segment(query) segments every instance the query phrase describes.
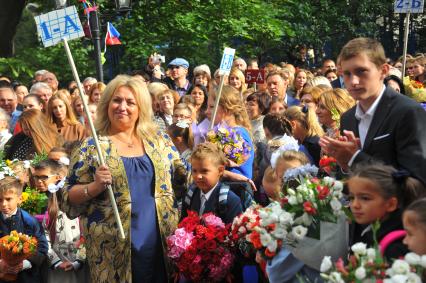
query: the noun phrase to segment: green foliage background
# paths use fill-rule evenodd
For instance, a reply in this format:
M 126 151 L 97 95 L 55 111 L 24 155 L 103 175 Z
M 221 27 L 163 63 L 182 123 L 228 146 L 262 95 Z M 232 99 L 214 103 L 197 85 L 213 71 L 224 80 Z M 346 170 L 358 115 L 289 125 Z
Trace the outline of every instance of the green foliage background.
M 368 36 L 377 38 L 383 42 L 390 57 L 402 53 L 403 18 L 393 12 L 393 0 L 207 0 L 134 0 L 132 10 L 128 16 L 118 15 L 115 11 L 114 0 L 98 0 L 105 35 L 106 20 L 113 22 L 121 35 L 120 63 L 116 72 L 127 72 L 133 69 L 140 69 L 148 56 L 155 51 L 165 55 L 167 61 L 177 56 L 187 58 L 191 65 L 206 63 L 213 69 L 218 65 L 224 46 L 237 48 L 237 56 L 264 58 L 269 55 L 284 61 L 293 52 L 296 45 L 301 44 L 314 48 L 317 56 L 321 57 L 323 45 L 327 42 L 332 49 L 335 57 L 344 43 L 357 36 Z M 0 73 L 7 74 L 26 83 L 30 81 L 31 74 L 38 69 L 48 69 L 56 73 L 61 81 L 70 81 L 72 77 L 62 44 L 44 49 L 38 40 L 33 15 L 26 9 L 15 39 L 16 57 L 7 59 L 0 59 Z M 69 42 L 81 77 L 95 74 L 92 43 L 88 38 Z M 425 39 L 418 36 L 426 33 L 425 17 L 414 15 L 413 23 L 417 28 L 417 45 L 426 48 Z M 37 12 L 43 13 L 53 10 L 53 1 L 37 0 L 40 7 Z M 76 0 L 70 0 L 71 4 L 76 5 L 82 13 L 81 3 Z M 83 20 L 85 16 L 81 15 L 79 19 Z M 108 61 L 103 69 L 108 68 Z

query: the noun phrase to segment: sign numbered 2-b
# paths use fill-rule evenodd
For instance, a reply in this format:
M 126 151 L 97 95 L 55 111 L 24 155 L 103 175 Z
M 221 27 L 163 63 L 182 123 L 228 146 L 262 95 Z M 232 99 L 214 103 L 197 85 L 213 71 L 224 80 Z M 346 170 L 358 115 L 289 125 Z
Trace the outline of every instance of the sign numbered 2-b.
M 397 13 L 423 13 L 424 4 L 424 0 L 395 0 L 394 7 L 394 12 Z

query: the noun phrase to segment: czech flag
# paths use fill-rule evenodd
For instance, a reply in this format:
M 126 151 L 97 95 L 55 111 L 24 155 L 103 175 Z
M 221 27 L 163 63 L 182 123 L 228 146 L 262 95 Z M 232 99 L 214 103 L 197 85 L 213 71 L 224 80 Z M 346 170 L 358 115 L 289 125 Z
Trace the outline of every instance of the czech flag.
M 110 22 L 108 22 L 107 25 L 107 31 L 105 41 L 106 45 L 110 46 L 113 45 L 120 45 L 122 44 L 119 39 L 120 35 L 120 34 Z

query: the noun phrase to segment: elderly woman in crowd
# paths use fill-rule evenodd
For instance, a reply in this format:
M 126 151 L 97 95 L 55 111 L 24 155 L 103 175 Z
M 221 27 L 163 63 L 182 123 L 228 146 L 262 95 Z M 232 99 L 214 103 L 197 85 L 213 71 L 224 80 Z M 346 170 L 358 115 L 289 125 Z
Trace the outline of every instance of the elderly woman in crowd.
M 172 118 L 174 107 L 178 103 L 179 99 L 180 98 L 178 93 L 177 92 L 173 90 L 167 89 L 159 94 L 157 98 L 159 102 L 159 110 L 155 116 L 155 121 L 161 130 L 166 132 L 168 127 L 172 124 Z
M 15 135 L 5 144 L 5 159 L 14 160 L 12 159 L 27 160 L 32 159 L 35 153 L 39 154 L 43 153 L 47 153 L 54 147 L 60 147 L 63 143 L 63 139 L 57 132 L 53 125 L 49 122 L 44 114 L 39 109 L 30 109 L 23 112 L 20 117 L 19 123 L 23 131 Z
M 85 129 L 83 125 L 77 120 L 73 112 L 67 97 L 58 93 L 49 100 L 48 107 L 47 115 L 50 122 L 56 125 L 58 132 L 63 136 L 65 140 L 70 142 L 78 140 L 81 141 L 86 137 L 85 133 Z
M 10 117 L 8 113 L 4 110 L 1 107 L 0 110 L 0 150 L 3 150 L 6 143 L 12 136 L 9 131 L 9 126 Z
M 153 121 L 153 114 L 150 94 L 141 80 L 120 74 L 108 84 L 98 105 L 96 128 L 99 134 L 100 146 L 106 161 L 106 166 L 99 166 L 96 150 L 93 139 L 89 137 L 72 155 L 68 182 L 63 193 L 62 209 L 72 218 L 80 216 L 86 241 L 87 257 L 90 268 L 92 282 L 104 283 L 115 282 L 168 282 L 171 274 L 166 255 L 166 239 L 176 228 L 179 217 L 175 198 L 171 184 L 171 173 L 172 163 L 180 157 L 168 136 L 157 128 Z M 125 239 L 121 241 L 106 189 L 107 185 L 111 185 L 114 193 L 125 234 Z

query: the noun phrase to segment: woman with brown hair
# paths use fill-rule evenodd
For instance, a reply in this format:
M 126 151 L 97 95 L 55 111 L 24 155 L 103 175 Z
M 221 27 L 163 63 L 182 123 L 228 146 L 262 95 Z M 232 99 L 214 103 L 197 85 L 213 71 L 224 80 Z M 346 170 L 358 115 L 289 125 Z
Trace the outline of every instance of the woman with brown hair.
M 11 160 L 15 159 L 24 160 L 28 160 L 33 158 L 35 153 L 39 154 L 44 153 L 48 153 L 53 147 L 62 146 L 63 142 L 63 138 L 59 135 L 53 125 L 49 122 L 44 114 L 39 109 L 29 109 L 21 114 L 19 121 L 22 131 L 11 138 L 5 146 L 5 158 Z
M 330 137 L 335 137 L 339 135 L 340 122 L 340 118 L 342 114 L 351 108 L 355 105 L 355 101 L 349 94 L 346 90 L 337 88 L 325 92 L 321 95 L 316 113 L 319 121 L 323 126 L 326 132 L 326 135 Z
M 333 88 L 329 88 L 325 87 L 325 88 L 317 86 L 311 87 L 313 86 L 305 86 L 301 92 L 300 95 L 300 103 L 309 107 L 315 112 L 317 108 L 320 98 L 322 93 L 327 90 L 331 90 Z
M 293 89 L 295 93 L 295 98 L 300 99 L 301 95 L 300 95 L 308 80 L 312 79 L 313 78 L 313 74 L 309 71 L 304 69 L 298 69 L 295 74 L 295 78 L 293 82 Z
M 104 90 L 106 86 L 105 84 L 101 82 L 97 82 L 91 86 L 89 91 L 88 94 L 88 103 L 91 104 L 98 104 L 99 101 Z
M 85 130 L 84 126 L 78 122 L 66 97 L 60 94 L 56 94 L 52 97 L 51 97 L 48 103 L 48 107 L 47 116 L 50 122 L 56 125 L 58 132 L 64 137 L 65 141 L 73 141 L 78 140 L 82 141 L 86 137 Z

